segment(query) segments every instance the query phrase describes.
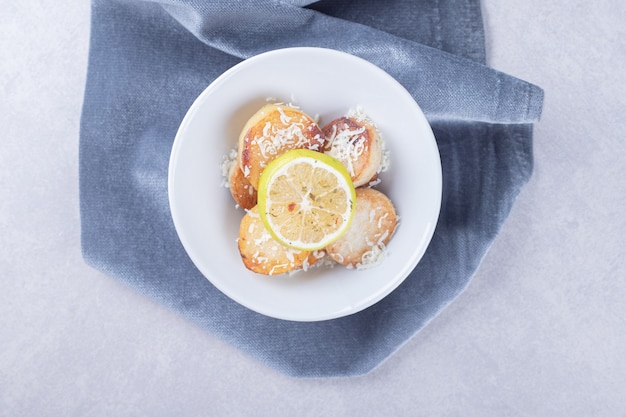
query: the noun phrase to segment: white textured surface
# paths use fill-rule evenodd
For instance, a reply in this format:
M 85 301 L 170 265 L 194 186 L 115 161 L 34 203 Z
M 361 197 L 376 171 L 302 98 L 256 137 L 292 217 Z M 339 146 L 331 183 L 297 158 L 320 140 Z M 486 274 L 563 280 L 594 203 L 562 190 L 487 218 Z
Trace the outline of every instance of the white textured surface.
M 484 0 L 489 65 L 544 87 L 546 96 L 543 119 L 535 128 L 535 173 L 519 198 L 507 223 L 466 292 L 418 335 L 372 374 L 353 379 L 297 380 L 276 373 L 120 283 L 86 266 L 80 257 L 78 201 L 78 131 L 88 49 L 89 2 L 77 1 L 0 2 L 0 125 L 3 131 L 0 157 L 0 416 L 240 416 L 386 416 L 623 416 L 626 409 L 626 133 L 626 32 L 626 4 L 622 0 L 527 2 Z

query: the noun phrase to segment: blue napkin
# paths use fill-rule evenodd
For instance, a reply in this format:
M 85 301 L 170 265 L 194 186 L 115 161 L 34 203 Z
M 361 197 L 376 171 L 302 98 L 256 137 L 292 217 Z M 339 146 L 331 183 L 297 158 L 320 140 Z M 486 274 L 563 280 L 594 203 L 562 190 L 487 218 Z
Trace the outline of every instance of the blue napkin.
M 80 198 L 83 256 L 90 265 L 111 275 L 179 312 L 190 320 L 279 371 L 299 377 L 351 376 L 366 373 L 378 366 L 425 325 L 466 287 L 506 218 L 517 195 L 532 173 L 532 124 L 540 117 L 543 95 L 541 88 L 486 67 L 480 1 L 425 0 L 361 1 L 217 1 L 167 0 L 156 2 L 132 0 L 93 0 L 90 54 L 80 136 Z M 168 157 L 180 121 L 197 95 L 221 73 L 247 57 L 269 50 L 292 46 L 317 46 L 337 49 L 365 58 L 389 72 L 410 91 L 431 122 L 441 154 L 443 173 L 443 200 L 440 218 L 432 241 L 422 260 L 401 286 L 377 304 L 357 314 L 324 322 L 304 323 L 274 319 L 256 313 L 230 300 L 209 283 L 192 264 L 178 240 L 170 215 L 167 194 Z

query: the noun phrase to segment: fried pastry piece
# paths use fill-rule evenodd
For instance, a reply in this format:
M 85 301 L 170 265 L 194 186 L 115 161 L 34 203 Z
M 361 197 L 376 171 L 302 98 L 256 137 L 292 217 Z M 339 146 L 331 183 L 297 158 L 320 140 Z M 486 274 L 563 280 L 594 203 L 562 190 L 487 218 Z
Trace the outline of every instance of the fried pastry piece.
M 322 129 L 327 140 L 323 151 L 342 162 L 351 176 L 355 187 L 366 185 L 376 177 L 381 167 L 383 156 L 381 138 L 375 125 L 367 117 L 345 116 L 332 121 Z
M 329 256 L 336 262 L 349 268 L 363 269 L 375 265 L 383 258 L 386 246 L 394 232 L 397 224 L 397 218 L 395 210 L 389 198 L 384 194 L 376 189 L 363 187 L 356 190 L 356 210 L 350 226 L 347 232 L 337 240 L 325 248 Z
M 244 264 L 248 269 L 254 272 L 266 275 L 276 275 L 291 271 L 300 268 L 306 260 L 310 263 L 309 259 L 311 252 L 296 250 L 282 245 L 275 240 L 265 228 L 258 213 L 258 208 L 255 206 L 245 214 L 241 221 L 238 239 L 238 246 L 241 257 Z
M 239 138 L 238 149 L 238 163 L 245 177 L 255 189 L 258 188 L 259 177 L 267 164 L 277 157 L 289 150 L 305 148 L 321 152 L 325 143 L 322 131 L 313 118 L 300 110 L 286 105 L 276 104 L 267 104 L 251 117 L 244 127 Z
M 257 203 L 257 191 L 244 176 L 237 163 L 232 163 L 228 173 L 228 186 L 236 204 L 245 209 L 252 209 Z
M 310 252 L 306 260 L 303 262 L 302 269 L 306 271 L 308 268 L 316 264 L 322 260 L 326 257 L 326 252 L 322 249 L 323 250 L 318 250 Z

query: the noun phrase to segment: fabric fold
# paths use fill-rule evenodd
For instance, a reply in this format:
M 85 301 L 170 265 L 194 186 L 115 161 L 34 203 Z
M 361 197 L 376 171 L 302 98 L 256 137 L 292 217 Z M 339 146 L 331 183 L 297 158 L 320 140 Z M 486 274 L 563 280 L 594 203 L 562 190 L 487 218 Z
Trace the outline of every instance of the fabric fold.
M 544 92 L 539 87 L 485 66 L 443 51 L 398 37 L 384 31 L 283 2 L 252 1 L 240 2 L 235 8 L 231 1 L 201 2 L 190 0 L 171 0 L 161 3 L 163 8 L 201 41 L 210 46 L 243 59 L 274 49 L 298 46 L 316 46 L 339 50 L 364 58 L 382 68 L 405 86 L 430 119 L 477 121 L 491 123 L 531 123 L 539 120 Z
M 79 159 L 81 232 L 83 256 L 88 263 L 176 311 L 190 321 L 278 371 L 297 377 L 344 377 L 371 372 L 408 341 L 464 290 L 498 233 L 517 196 L 532 174 L 532 124 L 540 116 L 542 93 L 538 87 L 484 66 L 484 40 L 479 0 L 390 0 L 383 3 L 377 0 L 311 1 L 162 1 L 163 7 L 152 1 L 124 0 L 92 0 L 92 21 L 88 73 L 81 119 Z M 425 110 L 431 122 L 441 157 L 443 176 L 443 201 L 437 228 L 424 257 L 402 285 L 378 303 L 354 315 L 321 322 L 303 323 L 279 320 L 260 315 L 232 301 L 210 284 L 191 263 L 178 239 L 169 211 L 167 193 L 168 157 L 178 127 L 191 103 L 216 77 L 246 57 L 271 49 L 300 45 L 327 47 L 358 55 L 382 67 L 399 80 Z

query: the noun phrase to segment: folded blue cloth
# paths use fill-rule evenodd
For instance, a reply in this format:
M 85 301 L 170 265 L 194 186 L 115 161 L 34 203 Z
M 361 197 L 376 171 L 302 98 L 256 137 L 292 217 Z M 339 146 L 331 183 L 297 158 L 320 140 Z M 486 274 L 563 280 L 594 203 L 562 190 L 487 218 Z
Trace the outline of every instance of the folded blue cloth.
M 80 194 L 83 255 L 90 264 L 167 305 L 195 323 L 265 363 L 289 375 L 309 377 L 360 375 L 374 369 L 424 326 L 466 287 L 508 214 L 520 190 L 532 173 L 532 125 L 540 116 L 543 94 L 541 88 L 486 67 L 480 1 L 425 0 L 359 1 L 221 1 L 165 0 L 160 2 L 93 0 L 90 55 L 80 134 Z M 397 78 L 419 103 L 432 125 L 441 154 L 443 173 L 443 198 L 441 214 L 432 242 L 420 263 L 400 287 L 374 306 L 351 316 L 321 322 L 305 323 L 273 319 L 248 310 L 223 295 L 197 271 L 179 242 L 170 215 L 167 194 L 167 175 L 170 150 L 180 121 L 197 95 L 220 74 L 243 59 L 265 51 L 290 46 L 318 46 L 341 50 L 367 59 Z

